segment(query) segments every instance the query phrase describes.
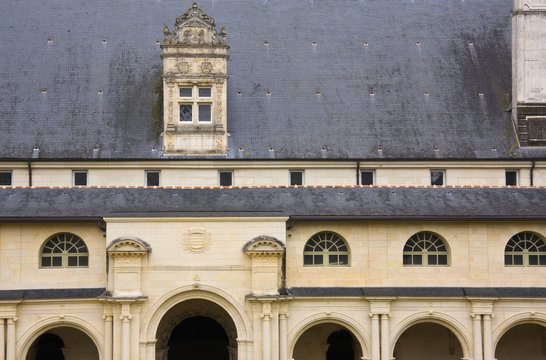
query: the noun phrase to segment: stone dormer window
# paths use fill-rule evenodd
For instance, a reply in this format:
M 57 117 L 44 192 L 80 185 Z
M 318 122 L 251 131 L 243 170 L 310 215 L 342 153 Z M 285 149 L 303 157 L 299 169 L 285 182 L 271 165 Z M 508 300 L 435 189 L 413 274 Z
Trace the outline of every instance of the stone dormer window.
M 227 95 L 227 64 L 228 56 L 227 33 L 223 27 L 218 34 L 213 20 L 195 2 L 186 12 L 176 18 L 175 27 L 172 31 L 165 25 L 164 32 L 164 39 L 162 44 L 164 109 L 164 140 L 165 154 L 170 155 L 186 154 L 190 155 L 225 154 L 227 150 Z
M 212 86 L 208 85 L 196 86 L 198 85 L 182 85 L 179 89 L 179 121 L 183 124 L 212 124 L 212 111 L 213 107 Z

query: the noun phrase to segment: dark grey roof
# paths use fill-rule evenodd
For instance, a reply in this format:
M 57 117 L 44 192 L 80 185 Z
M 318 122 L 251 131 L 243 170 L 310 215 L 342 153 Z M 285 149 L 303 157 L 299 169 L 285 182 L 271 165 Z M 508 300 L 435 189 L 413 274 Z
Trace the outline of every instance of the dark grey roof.
M 220 25 L 227 25 L 230 48 L 228 103 L 229 157 L 269 158 L 273 149 L 275 158 L 457 158 L 464 159 L 545 156 L 546 150 L 518 151 L 509 112 L 511 84 L 511 0 L 443 0 L 339 0 L 278 1 L 258 0 L 204 0 L 199 3 Z M 172 26 L 176 17 L 190 7 L 190 0 L 134 1 L 86 0 L 2 0 L 0 4 L 0 144 L 0 158 L 28 158 L 37 147 L 42 158 L 160 158 L 162 141 L 153 124 L 154 85 L 160 80 L 161 52 L 156 40 L 161 40 L 164 23 Z
M 504 287 L 478 288 L 440 287 L 366 287 L 362 288 L 358 287 L 296 287 L 288 289 L 288 294 L 297 297 L 361 297 L 365 296 L 368 297 L 472 297 L 505 298 L 546 298 L 546 288 L 526 288 Z
M 95 298 L 101 296 L 104 292 L 106 288 L 67 288 L 65 289 L 32 289 L 10 290 L 0 290 L 0 300 L 22 300 L 55 299 Z
M 171 216 L 175 217 L 216 216 L 290 216 L 293 220 L 318 219 L 516 219 L 546 220 L 546 188 L 429 188 L 351 187 L 298 188 L 281 187 L 277 188 L 204 188 L 200 189 L 148 188 L 0 188 L 0 221 L 29 219 L 33 220 L 48 219 L 96 220 L 102 217 L 152 217 Z

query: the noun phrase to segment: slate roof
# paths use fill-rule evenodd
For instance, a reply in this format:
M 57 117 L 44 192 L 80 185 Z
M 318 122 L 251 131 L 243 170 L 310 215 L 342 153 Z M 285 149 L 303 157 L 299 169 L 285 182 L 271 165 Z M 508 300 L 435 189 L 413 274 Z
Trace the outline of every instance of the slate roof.
M 518 150 L 509 111 L 511 86 L 511 0 L 388 0 L 294 0 L 203 0 L 198 4 L 221 25 L 227 25 L 230 48 L 228 99 L 229 158 L 274 158 L 462 159 L 546 157 L 546 149 Z M 152 108 L 157 98 L 154 88 L 160 79 L 162 29 L 192 4 L 189 0 L 98 0 L 92 1 L 80 0 L 2 0 L 0 6 L 0 159 L 31 157 L 35 148 L 39 149 L 39 158 L 60 159 L 102 158 L 107 159 L 150 159 L 163 157 L 160 134 L 154 130 Z
M 289 217 L 294 220 L 323 219 L 391 219 L 414 220 L 457 219 L 464 220 L 487 219 L 521 219 L 546 220 L 546 188 L 473 188 L 339 187 L 278 187 L 274 188 L 36 188 L 0 188 L 0 221 L 100 220 L 105 217 L 211 217 L 231 216 L 250 217 L 270 216 Z
M 98 297 L 105 293 L 106 288 L 67 288 L 65 289 L 32 289 L 10 290 L 0 290 L 0 300 L 21 300 L 64 299 L 93 298 Z
M 288 289 L 288 295 L 299 297 L 364 297 L 362 296 L 371 297 L 456 297 L 519 298 L 546 298 L 546 288 L 526 288 L 504 287 L 473 288 L 447 287 L 366 287 L 362 288 L 358 287 L 297 287 Z

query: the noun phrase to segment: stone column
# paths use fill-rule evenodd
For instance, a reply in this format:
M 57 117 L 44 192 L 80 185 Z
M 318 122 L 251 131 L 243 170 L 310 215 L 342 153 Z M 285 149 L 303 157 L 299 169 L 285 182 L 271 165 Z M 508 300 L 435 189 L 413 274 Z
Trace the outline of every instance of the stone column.
M 389 360 L 390 358 L 390 353 L 389 320 L 389 315 L 387 314 L 382 314 L 381 317 L 381 360 Z
M 279 360 L 288 360 L 288 356 L 287 337 L 288 336 L 287 331 L 287 312 L 286 314 L 287 309 L 285 304 L 281 304 L 279 316 L 279 355 L 280 353 Z
M 133 304 L 131 307 L 131 344 L 130 346 L 132 354 L 131 359 L 135 359 L 135 360 L 140 358 L 139 350 L 140 320 L 140 316 L 141 304 Z
M 104 345 L 104 360 L 112 360 L 113 352 L 113 316 L 110 314 L 106 314 L 108 315 L 104 315 L 104 340 L 105 338 Z
M 483 340 L 484 350 L 484 360 L 494 360 L 494 352 L 492 339 L 491 320 L 491 314 L 483 314 L 483 328 L 484 336 Z
M 481 315 L 477 314 L 473 314 L 473 338 L 474 356 L 473 360 L 483 360 L 482 345 L 482 339 L 481 332 L 482 334 L 481 323 Z
M 156 353 L 155 342 L 147 342 L 146 345 L 146 355 L 145 359 L 148 360 L 156 360 Z
M 122 320 L 121 335 L 121 360 L 131 360 L 131 334 L 130 327 L 131 323 L 130 304 L 124 303 L 122 306 L 120 318 Z
M 16 318 L 10 318 L 8 319 L 7 320 L 7 325 L 6 348 L 6 360 L 16 360 L 16 341 L 15 326 Z
M 262 360 L 271 360 L 271 315 L 272 317 L 271 310 L 271 302 L 263 302 L 263 308 L 261 316 L 262 318 Z
M 2 319 L 0 319 L 0 360 L 5 360 L 5 321 L 2 317 Z
M 379 321 L 379 315 L 377 314 L 371 314 L 371 360 L 380 360 L 380 342 Z
M 122 326 L 122 322 L 121 311 L 119 303 L 115 303 L 113 306 L 113 351 L 113 360 L 119 360 L 121 356 Z

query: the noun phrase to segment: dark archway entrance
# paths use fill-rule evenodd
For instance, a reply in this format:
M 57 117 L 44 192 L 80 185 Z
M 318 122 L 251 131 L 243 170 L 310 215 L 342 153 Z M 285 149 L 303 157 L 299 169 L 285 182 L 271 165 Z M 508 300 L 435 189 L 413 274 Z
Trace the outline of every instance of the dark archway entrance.
M 457 338 L 453 332 L 447 328 L 439 324 L 429 322 L 425 323 L 420 323 L 412 326 L 401 335 L 396 344 L 394 351 L 394 357 L 398 360 L 459 360 L 463 358 L 463 353 L 462 348 Z
M 354 341 L 351 333 L 345 330 L 339 330 L 334 332 L 329 336 L 327 340 L 328 348 L 326 356 L 326 360 L 354 360 Z
M 292 358 L 295 360 L 357 360 L 362 358 L 362 349 L 359 343 L 351 332 L 342 326 L 334 323 L 324 323 L 315 325 L 308 329 L 300 336 L 295 345 Z
M 28 351 L 26 356 L 26 360 L 99 360 L 99 354 L 96 346 L 90 337 L 83 332 L 77 329 L 70 327 L 62 326 L 47 331 L 41 335 L 33 342 Z
M 202 316 L 195 316 L 183 320 L 172 332 L 168 343 L 169 349 L 168 356 L 168 360 L 182 359 L 225 360 L 229 360 L 229 339 L 224 329 L 218 322 L 211 318 Z
M 174 306 L 165 314 L 160 323 L 157 331 L 156 358 L 167 360 L 237 360 L 237 334 L 235 324 L 227 312 L 219 305 L 209 300 L 197 299 L 184 301 Z
M 542 325 L 528 323 L 530 324 L 522 324 L 513 327 L 504 334 L 499 341 L 495 353 L 495 358 L 499 360 L 519 360 L 523 359 L 528 360 L 546 360 L 546 328 Z

